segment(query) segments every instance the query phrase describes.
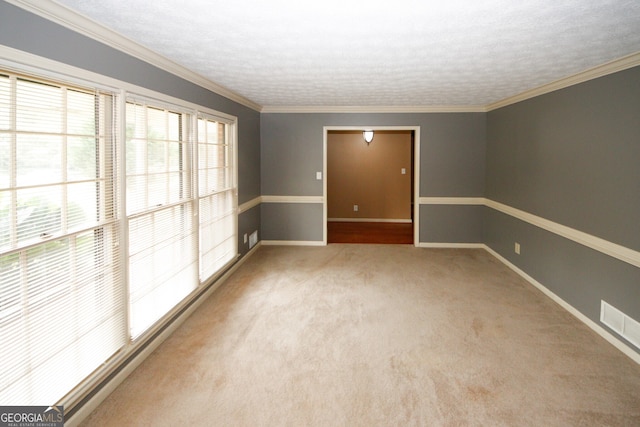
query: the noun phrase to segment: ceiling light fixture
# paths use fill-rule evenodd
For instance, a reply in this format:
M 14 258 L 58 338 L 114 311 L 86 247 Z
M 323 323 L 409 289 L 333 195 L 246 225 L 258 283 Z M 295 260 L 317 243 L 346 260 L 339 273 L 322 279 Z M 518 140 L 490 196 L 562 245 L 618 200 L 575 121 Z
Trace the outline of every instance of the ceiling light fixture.
M 374 131 L 372 130 L 365 130 L 364 132 L 363 130 L 363 135 L 364 139 L 368 145 L 370 144 L 373 139 L 374 135 Z

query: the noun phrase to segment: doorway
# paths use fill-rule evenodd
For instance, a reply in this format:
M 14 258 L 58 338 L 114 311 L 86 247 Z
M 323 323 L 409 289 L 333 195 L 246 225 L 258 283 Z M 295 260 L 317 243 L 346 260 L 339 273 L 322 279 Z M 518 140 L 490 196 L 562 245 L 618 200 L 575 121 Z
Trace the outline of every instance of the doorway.
M 417 242 L 415 205 L 416 195 L 416 175 L 415 160 L 417 156 L 418 141 L 416 128 L 365 128 L 374 130 L 373 140 L 368 144 L 363 137 L 364 128 L 325 128 L 325 243 L 364 243 L 413 244 Z

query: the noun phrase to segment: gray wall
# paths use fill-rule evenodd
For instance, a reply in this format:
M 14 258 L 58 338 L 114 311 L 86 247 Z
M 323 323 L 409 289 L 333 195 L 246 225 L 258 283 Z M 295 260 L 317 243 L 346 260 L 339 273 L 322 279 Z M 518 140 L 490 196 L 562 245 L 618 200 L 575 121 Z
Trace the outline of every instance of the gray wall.
M 267 113 L 261 116 L 261 187 L 263 195 L 296 196 L 323 196 L 323 182 L 315 179 L 315 172 L 323 170 L 323 126 L 420 126 L 421 132 L 420 163 L 420 197 L 482 197 L 484 193 L 484 162 L 486 125 L 484 113 L 366 114 L 297 114 Z M 482 211 L 464 206 L 448 206 L 449 211 L 456 211 L 453 216 L 441 215 L 442 209 L 426 209 L 422 206 L 420 235 L 423 242 L 457 242 L 470 243 L 479 242 L 482 234 Z M 267 207 L 263 211 L 263 227 L 272 240 L 299 240 L 296 236 L 317 237 L 311 240 L 321 240 L 323 227 L 322 216 L 310 215 L 295 224 L 284 224 L 294 215 L 290 213 L 303 208 L 299 205 L 289 204 L 276 209 Z
M 471 205 L 441 205 L 422 205 L 420 209 L 420 242 L 439 243 L 457 243 L 461 244 L 468 243 L 483 243 L 483 218 L 484 210 L 483 206 Z
M 640 66 L 489 112 L 487 121 L 486 197 L 631 249 L 640 250 L 640 80 Z M 485 243 L 529 274 L 591 319 L 599 323 L 600 299 L 604 300 L 636 319 L 640 319 L 640 269 L 486 207 L 485 214 Z M 514 241 L 521 243 L 521 256 L 516 256 L 513 252 Z
M 488 113 L 488 136 L 486 197 L 628 247 L 640 251 L 640 165 L 640 67 L 621 72 L 574 86 Z
M 258 231 L 258 239 L 262 240 L 262 232 L 260 227 L 261 221 L 261 210 L 260 205 L 258 205 L 240 214 L 238 218 L 238 227 L 239 231 L 238 238 L 238 247 L 240 255 L 245 255 L 249 250 L 249 242 L 244 243 L 244 234 L 250 235 L 254 231 Z
M 253 110 L 133 57 L 0 0 L 0 44 L 44 57 L 127 82 L 207 107 L 238 117 L 239 204 L 260 196 L 260 114 Z M 239 228 L 239 236 L 253 230 Z M 252 222 L 239 219 L 240 227 Z M 245 245 L 240 243 L 241 254 L 246 253 Z M 259 215 L 259 208 L 252 215 Z
M 420 197 L 485 197 L 636 250 L 640 250 L 640 119 L 640 66 L 496 110 L 489 113 L 439 114 L 262 114 L 130 56 L 4 2 L 0 1 L 0 44 L 66 63 L 237 116 L 239 120 L 239 200 L 241 204 L 262 195 L 322 196 L 322 182 L 315 179 L 315 172 L 323 169 L 323 126 L 421 126 Z M 420 209 L 421 242 L 484 242 L 597 323 L 601 298 L 633 317 L 640 320 L 640 269 L 486 207 L 425 205 Z M 242 235 L 263 227 L 259 235 L 270 240 L 321 240 L 323 223 L 320 204 L 272 204 L 257 205 L 239 217 L 239 248 L 244 255 L 249 247 L 242 242 Z M 513 254 L 513 241 L 522 243 L 522 255 Z
M 323 217 L 323 208 L 322 204 L 289 203 L 262 203 L 261 208 L 263 240 L 281 240 L 306 242 L 313 241 L 323 241 L 323 229 L 322 225 Z

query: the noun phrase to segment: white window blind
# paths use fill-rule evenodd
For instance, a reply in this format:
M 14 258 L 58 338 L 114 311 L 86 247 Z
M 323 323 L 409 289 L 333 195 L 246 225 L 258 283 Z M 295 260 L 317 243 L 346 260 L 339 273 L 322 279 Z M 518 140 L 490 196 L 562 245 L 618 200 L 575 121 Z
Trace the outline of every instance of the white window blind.
M 130 98 L 125 104 L 124 120 L 118 120 L 117 98 L 113 94 L 0 70 L 0 367 L 0 405 L 35 405 L 78 402 L 88 389 L 138 347 L 139 338 L 159 324 L 201 284 L 209 280 L 235 260 L 237 253 L 237 170 L 234 120 L 196 112 L 193 107 L 161 105 L 157 102 Z M 127 140 L 118 145 L 116 136 L 125 131 Z
M 237 253 L 237 233 L 236 212 L 237 202 L 236 198 L 237 190 L 235 174 L 235 146 L 231 132 L 231 125 L 205 116 L 199 116 L 198 121 L 198 179 L 200 246 L 200 278 L 203 282 L 219 271 L 228 263 L 234 259 Z
M 117 222 L 113 130 L 114 117 L 113 98 L 109 95 L 0 72 L 0 367 L 0 402 L 4 405 L 33 405 L 54 404 L 126 344 L 126 309 L 118 252 L 118 226 Z
M 194 211 L 192 161 L 189 140 L 191 115 L 149 105 L 143 102 L 127 102 L 126 113 L 127 138 L 126 145 L 126 194 L 129 240 L 129 292 L 131 336 L 135 339 L 167 313 L 198 286 L 197 225 L 194 221 Z

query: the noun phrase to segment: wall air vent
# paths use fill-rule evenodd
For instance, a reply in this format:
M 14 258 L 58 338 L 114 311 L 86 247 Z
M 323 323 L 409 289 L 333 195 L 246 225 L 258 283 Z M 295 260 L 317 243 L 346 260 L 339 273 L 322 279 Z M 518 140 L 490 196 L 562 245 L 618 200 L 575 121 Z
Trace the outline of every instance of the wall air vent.
M 257 244 L 258 238 L 258 234 L 257 230 L 250 234 L 249 239 L 249 248 L 251 248 Z
M 604 301 L 601 301 L 601 309 L 600 320 L 603 323 L 637 347 L 640 348 L 640 323 Z

